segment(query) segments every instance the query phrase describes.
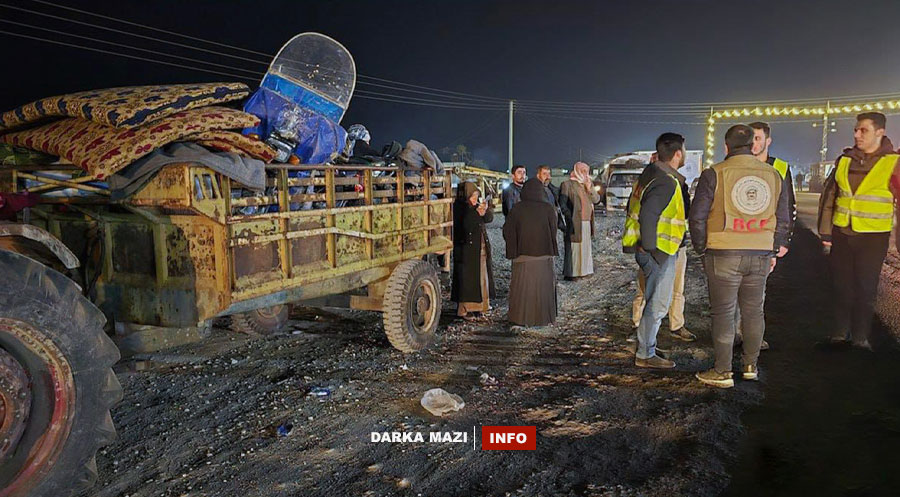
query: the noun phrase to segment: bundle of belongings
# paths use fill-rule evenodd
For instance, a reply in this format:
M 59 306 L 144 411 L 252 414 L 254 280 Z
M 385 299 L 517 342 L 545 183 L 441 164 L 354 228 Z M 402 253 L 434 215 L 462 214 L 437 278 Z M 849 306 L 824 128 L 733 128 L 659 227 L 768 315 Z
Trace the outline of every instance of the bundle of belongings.
M 260 124 L 257 116 L 224 105 L 245 98 L 251 93 L 243 83 L 205 83 L 128 87 L 88 91 L 41 99 L 0 115 L 0 160 L 9 165 L 38 164 L 57 162 L 79 166 L 95 186 L 110 189 L 112 199 L 125 197 L 138 190 L 163 166 L 174 163 L 194 162 L 206 165 L 230 177 L 248 188 L 259 190 L 265 188 L 265 164 L 274 158 L 275 152 L 266 144 L 241 133 L 243 129 Z M 38 172 L 40 176 L 53 179 L 59 172 L 49 171 Z M 56 192 L 61 195 L 73 192 Z
M 337 162 L 356 164 L 387 165 L 392 165 L 404 170 L 409 174 L 414 174 L 425 169 L 429 169 L 439 174 L 443 174 L 444 170 L 443 163 L 435 152 L 417 140 L 409 139 L 404 147 L 395 141 L 386 144 L 380 152 L 370 146 L 371 136 L 368 130 L 362 124 L 354 124 L 348 128 L 347 144 L 341 157 L 336 158 Z
M 0 165 L 71 164 L 84 170 L 78 182 L 91 187 L 108 190 L 112 200 L 122 200 L 140 190 L 167 164 L 194 163 L 206 166 L 234 180 L 231 197 L 273 195 L 273 187 L 266 187 L 265 164 L 275 161 L 296 164 L 344 163 L 395 166 L 412 175 L 426 168 L 442 173 L 443 165 L 435 153 L 416 140 L 409 140 L 404 148 L 392 141 L 379 152 L 369 147 L 370 135 L 362 125 L 351 126 L 349 135 L 338 123 L 344 111 L 334 112 L 324 101 L 311 106 L 307 97 L 300 98 L 296 88 L 276 79 L 267 79 L 279 84 L 265 84 L 254 93 L 243 83 L 211 83 L 140 86 L 87 91 L 40 99 L 0 115 Z M 45 195 L 66 196 L 90 194 L 81 189 L 40 187 Z M 51 180 L 72 180 L 72 174 L 50 168 L 33 174 Z M 261 207 L 246 207 L 239 211 L 246 214 L 277 211 L 277 204 Z M 290 188 L 290 195 L 319 193 L 313 186 Z M 292 210 L 322 207 L 306 202 L 290 205 Z M 314 174 L 308 171 L 290 171 L 291 177 L 308 177 Z M 42 184 L 37 181 L 27 180 L 25 187 Z

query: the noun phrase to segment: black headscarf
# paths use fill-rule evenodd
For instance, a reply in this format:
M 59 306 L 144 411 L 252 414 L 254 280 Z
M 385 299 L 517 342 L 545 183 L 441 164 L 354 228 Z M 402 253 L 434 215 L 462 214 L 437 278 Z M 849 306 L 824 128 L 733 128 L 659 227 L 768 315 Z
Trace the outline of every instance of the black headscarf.
M 513 206 L 506 219 L 503 229 L 503 234 L 506 241 L 506 255 L 510 260 L 522 255 L 537 256 L 558 255 L 558 251 L 556 235 L 557 227 L 557 214 L 555 208 L 547 201 L 543 183 L 536 178 L 532 178 L 525 182 L 521 194 L 521 201 Z

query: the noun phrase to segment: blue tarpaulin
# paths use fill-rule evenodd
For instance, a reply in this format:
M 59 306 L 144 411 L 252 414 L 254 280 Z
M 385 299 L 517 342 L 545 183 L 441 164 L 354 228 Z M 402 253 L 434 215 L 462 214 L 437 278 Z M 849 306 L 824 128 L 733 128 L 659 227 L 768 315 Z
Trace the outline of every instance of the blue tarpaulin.
M 287 106 L 298 106 L 302 117 L 298 135 L 299 143 L 294 150 L 301 163 L 308 164 L 324 163 L 330 160 L 334 154 L 341 151 L 345 146 L 347 133 L 340 125 L 330 120 L 323 115 L 309 108 L 304 107 L 265 87 L 261 87 L 247 101 L 244 106 L 244 111 L 258 116 L 261 121 L 258 126 L 245 129 L 244 133 L 256 133 L 264 140 L 269 137 L 274 128 L 275 122 L 281 111 Z

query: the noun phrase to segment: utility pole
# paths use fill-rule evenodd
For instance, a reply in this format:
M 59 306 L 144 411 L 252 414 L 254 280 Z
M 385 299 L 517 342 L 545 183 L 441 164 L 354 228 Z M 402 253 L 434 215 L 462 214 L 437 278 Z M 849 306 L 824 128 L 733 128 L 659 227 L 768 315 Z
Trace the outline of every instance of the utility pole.
M 513 132 L 514 110 L 514 101 L 510 99 L 509 104 L 509 125 L 508 148 L 508 172 L 511 174 L 514 163 L 513 154 Z
M 828 135 L 830 127 L 829 119 L 830 101 L 826 103 L 826 111 L 823 115 L 822 128 L 822 141 L 820 166 L 825 163 L 826 159 L 827 147 L 827 143 Z

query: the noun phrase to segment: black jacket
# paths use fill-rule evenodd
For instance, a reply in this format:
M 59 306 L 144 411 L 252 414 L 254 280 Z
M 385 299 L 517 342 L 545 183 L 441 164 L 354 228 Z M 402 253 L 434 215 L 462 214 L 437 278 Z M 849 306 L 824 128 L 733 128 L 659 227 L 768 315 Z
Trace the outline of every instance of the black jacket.
M 788 247 L 792 236 L 797 214 L 796 201 L 793 184 L 792 172 L 789 164 L 788 163 L 787 171 L 782 186 L 783 191 L 788 191 L 788 196 L 790 219 L 788 230 L 788 236 L 786 244 L 782 246 Z M 766 162 L 770 165 L 774 166 L 776 158 L 772 156 L 769 156 Z
M 707 246 L 707 221 L 714 201 L 717 183 L 716 171 L 710 168 L 702 172 L 695 192 L 689 216 L 689 222 L 691 238 L 694 249 L 699 254 L 705 253 Z M 765 254 L 774 255 L 777 247 L 786 246 L 790 238 L 791 217 L 788 190 L 782 189 L 776 208 L 776 225 L 773 250 L 769 252 L 762 252 L 758 250 L 715 250 L 718 255 L 758 255 Z M 749 150 L 745 152 L 738 152 L 739 155 L 750 154 Z
M 641 237 L 641 247 L 644 251 L 649 253 L 660 263 L 664 262 L 668 255 L 657 248 L 657 226 L 660 216 L 672 199 L 677 188 L 670 178 L 675 178 L 680 187 L 685 206 L 685 213 L 689 212 L 691 203 L 688 187 L 683 176 L 667 164 L 657 161 L 645 167 L 635 187 L 642 190 L 640 214 L 639 218 Z M 683 238 L 682 246 L 686 243 Z
M 501 196 L 502 202 L 502 211 L 505 217 L 507 216 L 514 205 L 520 201 L 521 192 L 523 187 L 512 182 L 508 187 L 504 189 Z

